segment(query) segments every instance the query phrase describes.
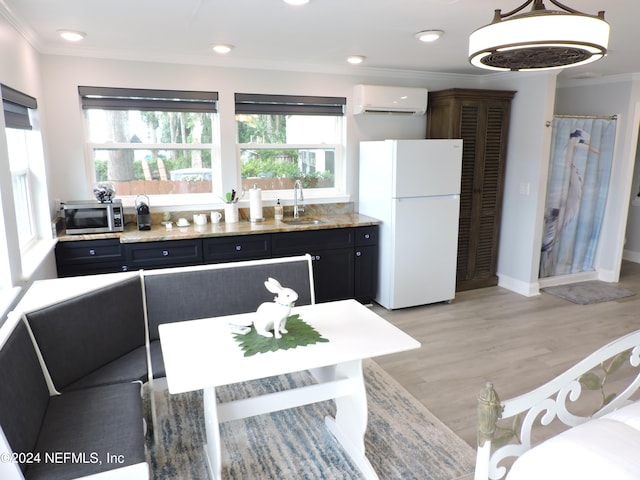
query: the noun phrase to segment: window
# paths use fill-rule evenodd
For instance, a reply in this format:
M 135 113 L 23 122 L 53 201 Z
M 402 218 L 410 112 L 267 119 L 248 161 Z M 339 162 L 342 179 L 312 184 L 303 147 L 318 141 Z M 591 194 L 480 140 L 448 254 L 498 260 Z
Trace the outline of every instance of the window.
M 291 190 L 296 180 L 301 179 L 305 188 L 318 189 L 333 192 L 339 191 L 342 183 L 341 168 L 343 153 L 343 121 L 345 98 L 277 95 L 235 94 L 236 118 L 240 167 L 243 190 L 249 190 L 255 183 L 264 190 Z
M 34 211 L 34 201 L 32 189 L 32 181 L 31 166 L 42 159 L 42 145 L 39 132 L 32 131 L 31 118 L 38 104 L 34 98 L 2 85 L 2 98 L 6 129 L 5 134 L 7 140 L 9 163 L 19 246 L 22 251 L 26 250 L 36 238 L 37 234 Z
M 215 173 L 213 167 L 219 154 L 217 107 L 218 92 L 202 92 L 86 87 L 79 87 L 86 123 L 89 155 L 89 165 L 93 184 L 109 183 L 114 186 L 118 197 L 134 195 L 210 194 Z

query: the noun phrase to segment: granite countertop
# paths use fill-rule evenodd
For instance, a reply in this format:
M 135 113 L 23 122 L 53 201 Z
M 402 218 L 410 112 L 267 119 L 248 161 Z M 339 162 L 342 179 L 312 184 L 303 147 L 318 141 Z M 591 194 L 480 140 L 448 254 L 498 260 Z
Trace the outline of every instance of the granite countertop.
M 209 219 L 207 224 L 202 226 L 191 223 L 188 227 L 177 227 L 174 222 L 172 229 L 167 229 L 163 224 L 153 223 L 150 230 L 142 231 L 138 230 L 135 225 L 126 224 L 124 232 L 113 233 L 66 235 L 61 233 L 58 237 L 58 241 L 100 240 L 99 239 L 119 238 L 121 243 L 131 243 L 172 240 L 259 234 L 298 231 L 355 227 L 375 225 L 381 223 L 377 219 L 356 213 L 329 213 L 316 216 L 301 216 L 301 220 L 319 219 L 320 223 L 314 224 L 300 224 L 296 225 L 268 218 L 260 222 L 253 222 L 243 219 L 236 223 L 227 223 L 223 221 L 213 224 Z M 285 216 L 285 220 L 292 219 Z

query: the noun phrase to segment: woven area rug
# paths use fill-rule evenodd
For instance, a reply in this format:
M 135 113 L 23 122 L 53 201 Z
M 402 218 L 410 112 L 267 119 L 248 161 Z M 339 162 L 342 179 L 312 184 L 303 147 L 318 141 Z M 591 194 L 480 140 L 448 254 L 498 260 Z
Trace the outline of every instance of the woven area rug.
M 221 424 L 222 454 L 222 478 L 227 479 L 267 480 L 286 479 L 351 480 L 363 478 L 359 471 L 324 425 L 324 417 L 335 413 L 334 401 L 327 401 L 316 404 Z M 365 438 L 367 457 L 381 479 L 449 480 L 472 477 L 475 451 L 443 424 L 372 360 L 365 360 L 364 365 L 369 411 L 367 432 Z M 154 480 L 204 480 L 209 478 L 205 463 L 203 445 L 205 438 L 201 392 L 173 395 L 164 390 L 155 393 L 159 430 L 159 443 L 154 445 L 149 434 L 148 457 Z M 311 376 L 305 372 L 238 384 L 217 389 L 219 399 L 227 401 L 261 393 L 267 393 L 314 382 Z
M 599 281 L 588 281 L 571 284 L 543 288 L 542 291 L 559 297 L 574 303 L 583 305 L 599 303 L 627 297 L 635 295 L 634 292 L 611 283 Z

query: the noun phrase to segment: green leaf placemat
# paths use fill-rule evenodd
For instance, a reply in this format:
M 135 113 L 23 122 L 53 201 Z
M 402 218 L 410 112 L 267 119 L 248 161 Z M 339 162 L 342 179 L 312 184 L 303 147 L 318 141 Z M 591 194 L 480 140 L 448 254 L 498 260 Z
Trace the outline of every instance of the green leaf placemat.
M 285 327 L 289 333 L 282 334 L 282 338 L 266 337 L 258 333 L 252 324 L 249 334 L 234 334 L 234 339 L 239 342 L 241 348 L 244 352 L 245 357 L 251 356 L 259 353 L 274 352 L 278 350 L 287 350 L 301 346 L 305 346 L 317 343 L 324 343 L 330 341 L 324 338 L 315 329 L 300 318 L 299 313 L 288 317 Z

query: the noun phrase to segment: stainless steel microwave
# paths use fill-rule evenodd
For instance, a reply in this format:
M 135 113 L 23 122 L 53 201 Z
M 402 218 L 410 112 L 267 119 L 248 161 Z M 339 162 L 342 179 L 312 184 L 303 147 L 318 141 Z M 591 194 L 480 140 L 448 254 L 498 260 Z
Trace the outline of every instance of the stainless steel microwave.
M 108 203 L 102 203 L 95 201 L 69 201 L 64 204 L 64 210 L 66 234 L 82 234 L 101 233 L 118 232 L 124 230 L 124 211 L 122 203 L 118 199 Z

